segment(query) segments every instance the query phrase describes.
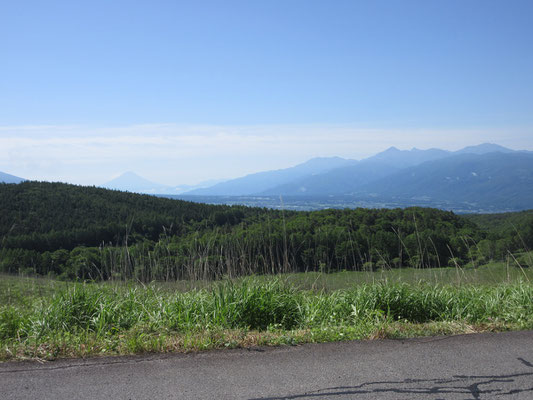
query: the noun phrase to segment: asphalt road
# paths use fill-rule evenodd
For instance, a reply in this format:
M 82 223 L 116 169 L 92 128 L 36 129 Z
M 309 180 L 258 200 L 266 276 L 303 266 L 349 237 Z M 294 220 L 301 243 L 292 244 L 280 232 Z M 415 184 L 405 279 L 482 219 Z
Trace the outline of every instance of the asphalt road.
M 0 364 L 0 399 L 238 399 L 437 399 L 533 399 L 533 331 L 493 334 L 482 334 L 403 340 L 386 340 L 338 343 L 244 350 L 218 351 L 185 355 L 126 357 L 59 361 L 42 364 L 25 362 Z

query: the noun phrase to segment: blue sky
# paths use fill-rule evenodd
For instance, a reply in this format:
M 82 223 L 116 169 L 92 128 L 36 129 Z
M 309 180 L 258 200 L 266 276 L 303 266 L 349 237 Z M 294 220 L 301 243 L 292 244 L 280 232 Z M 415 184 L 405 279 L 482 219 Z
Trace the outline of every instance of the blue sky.
M 228 178 L 265 169 L 286 167 L 316 156 L 366 157 L 389 146 L 454 149 L 490 140 L 512 148 L 533 149 L 533 1 L 502 1 L 408 1 L 274 1 L 258 1 L 178 1 L 4 2 L 0 14 L 0 170 L 28 178 L 99 184 L 129 169 L 154 180 L 169 184 L 190 183 L 212 178 Z

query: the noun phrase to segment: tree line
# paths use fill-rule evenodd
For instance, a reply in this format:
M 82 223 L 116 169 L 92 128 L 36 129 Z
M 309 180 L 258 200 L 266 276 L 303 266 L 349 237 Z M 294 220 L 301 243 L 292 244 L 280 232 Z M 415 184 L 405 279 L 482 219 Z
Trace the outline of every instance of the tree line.
M 369 270 L 408 267 L 420 268 L 476 265 L 505 257 L 508 253 L 533 247 L 533 213 L 522 216 L 512 229 L 502 228 L 501 215 L 492 225 L 490 216 L 466 218 L 447 211 L 417 207 L 402 209 L 355 209 L 294 212 L 239 206 L 209 205 L 96 188 L 54 183 L 24 182 L 20 184 L 0 184 L 0 203 L 2 207 L 0 218 L 0 272 L 51 275 L 67 279 L 137 279 L 142 281 L 186 279 L 212 279 L 244 275 L 310 271 Z M 514 213 L 506 217 L 513 220 Z

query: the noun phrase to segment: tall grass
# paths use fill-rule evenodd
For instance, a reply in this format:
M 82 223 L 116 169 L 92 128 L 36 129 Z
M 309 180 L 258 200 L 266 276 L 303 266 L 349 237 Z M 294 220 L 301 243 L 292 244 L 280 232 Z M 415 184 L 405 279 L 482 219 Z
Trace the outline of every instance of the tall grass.
M 245 279 L 238 282 L 229 281 L 218 283 L 207 289 L 192 290 L 187 292 L 173 292 L 154 286 L 113 286 L 101 284 L 72 284 L 59 289 L 56 293 L 34 298 L 29 304 L 15 301 L 0 307 L 0 346 L 4 349 L 1 357 L 9 359 L 20 353 L 28 355 L 53 343 L 57 347 L 83 347 L 90 340 L 96 350 L 118 352 L 121 345 L 133 352 L 147 350 L 146 345 L 139 345 L 143 338 L 157 341 L 157 346 L 152 343 L 148 349 L 163 349 L 169 338 L 186 337 L 224 331 L 247 333 L 276 332 L 282 336 L 297 332 L 314 332 L 329 331 L 330 335 L 317 340 L 340 340 L 343 332 L 357 332 L 356 337 L 368 337 L 378 329 L 400 323 L 408 325 L 441 322 L 452 322 L 472 324 L 490 324 L 502 327 L 533 328 L 533 285 L 526 282 L 488 286 L 439 286 L 427 284 L 413 285 L 399 283 L 391 284 L 365 284 L 331 292 L 302 290 L 279 279 L 263 280 Z M 175 350 L 188 345 L 182 342 Z

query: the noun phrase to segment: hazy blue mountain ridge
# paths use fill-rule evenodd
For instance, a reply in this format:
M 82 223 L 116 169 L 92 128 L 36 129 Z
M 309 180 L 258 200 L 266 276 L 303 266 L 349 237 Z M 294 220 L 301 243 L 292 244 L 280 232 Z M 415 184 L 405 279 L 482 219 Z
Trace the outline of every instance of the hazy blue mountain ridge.
M 194 185 L 187 185 L 171 186 L 153 182 L 142 177 L 133 172 L 129 171 L 106 183 L 99 186 L 105 188 L 137 193 L 152 194 L 170 194 L 168 195 L 178 194 L 195 189 L 209 186 L 218 182 L 216 181 L 210 181 Z
M 421 149 L 401 150 L 393 147 L 361 161 L 336 157 L 314 158 L 293 167 L 270 171 L 265 171 L 210 185 L 206 183 L 193 186 L 172 186 L 159 184 L 143 178 L 132 172 L 128 172 L 106 183 L 102 187 L 125 191 L 162 195 L 223 196 L 264 196 L 277 197 L 282 196 L 306 199 L 349 196 L 368 199 L 379 198 L 381 203 L 390 201 L 408 205 L 415 200 L 428 201 L 437 205 L 447 201 L 468 205 L 472 204 L 501 209 L 522 209 L 533 208 L 533 152 L 522 150 L 516 151 L 494 144 L 484 143 L 477 146 L 470 146 L 454 152 L 437 149 Z M 0 172 L 0 182 L 19 183 L 25 179 Z
M 454 155 L 463 154 L 476 154 L 480 155 L 490 153 L 496 152 L 505 153 L 513 153 L 517 151 L 512 150 L 496 144 L 488 143 L 484 143 L 476 146 L 468 146 L 464 148 L 453 153 Z
M 391 175 L 365 185 L 361 188 L 360 193 L 368 193 L 406 198 L 423 198 L 435 200 L 450 200 L 482 204 L 505 204 L 509 207 L 521 209 L 533 207 L 533 154 L 517 152 L 509 153 L 494 152 L 485 154 L 460 154 L 439 160 L 429 161 L 414 167 L 407 168 Z
M 364 160 L 361 162 L 382 162 L 393 165 L 397 168 L 404 168 L 420 164 L 424 162 L 447 157 L 454 153 L 445 150 L 437 149 L 431 148 L 433 149 L 422 150 L 415 148 L 408 150 L 400 150 L 394 147 L 390 147 L 390 148 Z
M 492 152 L 497 152 L 501 154 L 512 153 L 520 153 L 500 146 L 486 143 L 478 146 L 471 146 L 455 152 L 438 149 L 421 150 L 414 148 L 410 150 L 399 150 L 393 147 L 361 161 L 355 165 L 333 169 L 324 173 L 306 177 L 281 185 L 270 188 L 258 194 L 265 195 L 283 195 L 287 196 L 302 195 L 334 195 L 357 194 L 366 185 L 392 175 L 401 174 L 402 170 L 422 164 L 429 161 L 440 160 L 462 154 L 486 154 Z
M 363 185 L 391 174 L 400 170 L 396 167 L 385 162 L 377 162 L 373 161 L 365 162 L 362 161 L 356 165 L 333 169 L 333 170 L 311 176 L 307 176 L 298 180 L 271 188 L 257 194 L 264 195 L 283 195 L 287 196 L 292 195 L 335 195 L 344 194 L 355 190 Z
M 172 187 L 150 181 L 130 171 L 129 171 L 108 182 L 104 183 L 101 187 L 109 189 L 142 193 L 167 193 Z
M 334 169 L 311 176 L 307 176 L 295 181 L 273 187 L 260 193 L 262 195 L 331 195 L 350 194 L 359 190 L 363 185 L 395 173 L 404 168 L 422 163 L 429 160 L 439 159 L 449 156 L 450 152 L 438 149 L 420 150 L 415 148 L 411 150 L 398 150 L 395 146 L 361 161 L 357 164 Z
M 453 152 L 437 149 L 420 150 L 415 148 L 403 151 L 393 147 L 364 160 L 313 174 L 304 174 L 295 179 L 289 179 L 296 174 L 285 173 L 283 178 L 288 180 L 281 184 L 273 185 L 280 179 L 280 171 L 269 171 L 226 182 L 218 187 L 219 191 L 206 190 L 201 194 L 232 195 L 282 196 L 321 197 L 325 196 L 348 196 L 374 197 L 382 199 L 402 199 L 402 203 L 409 203 L 410 199 L 427 201 L 436 203 L 444 201 L 505 209 L 522 209 L 533 208 L 533 153 L 525 151 L 516 151 L 494 144 L 485 143 L 477 146 L 472 146 Z M 232 185 L 241 188 L 240 192 L 231 192 L 225 191 Z M 241 185 L 245 185 L 252 180 L 256 184 L 243 190 Z M 300 172 L 306 172 L 298 166 L 294 168 Z M 253 189 L 268 186 L 261 191 Z
M 17 184 L 26 180 L 26 179 L 15 176 L 7 173 L 1 172 L 0 173 L 0 183 L 13 183 Z
M 483 154 L 496 151 L 503 153 L 515 153 L 515 151 L 493 144 L 485 143 L 480 145 L 467 147 L 456 152 L 448 151 L 434 148 L 425 150 L 414 148 L 410 150 L 402 150 L 392 147 L 375 155 L 360 161 L 343 159 L 338 157 L 328 158 L 315 158 L 291 168 L 279 170 L 261 172 L 230 180 L 208 188 L 184 192 L 188 195 L 244 196 L 251 195 L 333 195 L 354 193 L 360 190 L 362 186 L 374 181 L 396 173 L 401 169 L 415 166 L 428 161 L 441 159 L 464 153 L 475 154 Z
M 304 163 L 289 168 L 277 170 L 260 172 L 223 182 L 208 188 L 194 190 L 186 193 L 189 195 L 221 195 L 236 196 L 251 195 L 261 193 L 273 187 L 287 183 L 306 177 L 318 174 L 344 166 L 357 164 L 357 161 L 338 157 L 322 157 L 320 158 L 314 158 Z
M 324 157 L 314 158 L 290 168 L 260 172 L 210 185 L 209 184 L 170 186 L 152 182 L 139 176 L 132 172 L 128 172 L 113 180 L 100 186 L 119 190 L 152 194 L 182 194 L 204 196 L 305 195 L 331 195 L 356 193 L 365 185 L 396 173 L 402 169 L 418 165 L 424 162 L 441 159 L 463 153 L 482 154 L 495 151 L 506 153 L 515 152 L 498 145 L 485 143 L 477 146 L 471 146 L 455 152 L 438 149 L 432 149 L 422 150 L 414 148 L 410 150 L 399 150 L 393 147 L 361 161 L 336 157 Z
M 376 204 L 398 204 L 405 205 L 422 203 L 439 207 L 447 207 L 452 203 L 457 210 L 516 210 L 533 208 L 533 152 L 511 150 L 495 144 L 485 143 L 477 146 L 470 146 L 454 152 L 437 149 L 422 150 L 414 148 L 410 150 L 399 150 L 393 147 L 361 161 L 344 159 L 337 157 L 312 159 L 305 163 L 281 170 L 260 172 L 224 182 L 207 188 L 190 191 L 181 194 L 206 199 L 210 196 L 235 197 L 241 196 L 279 198 L 301 198 L 303 202 L 325 197 L 340 198 L 348 196 L 343 204 L 349 205 L 358 199 L 362 199 L 371 206 L 374 198 Z

